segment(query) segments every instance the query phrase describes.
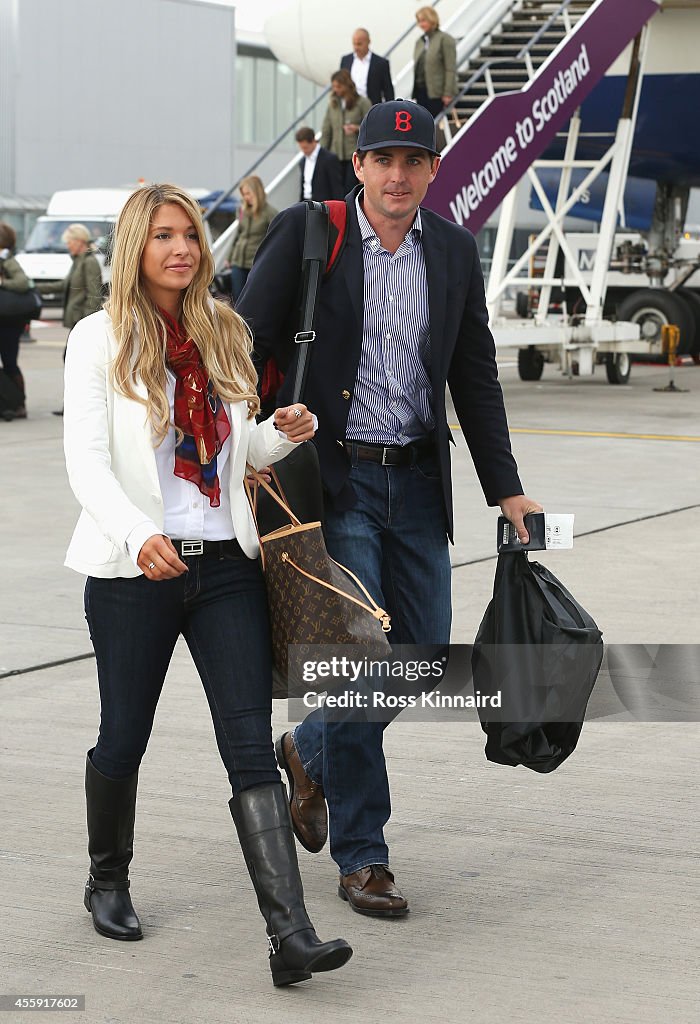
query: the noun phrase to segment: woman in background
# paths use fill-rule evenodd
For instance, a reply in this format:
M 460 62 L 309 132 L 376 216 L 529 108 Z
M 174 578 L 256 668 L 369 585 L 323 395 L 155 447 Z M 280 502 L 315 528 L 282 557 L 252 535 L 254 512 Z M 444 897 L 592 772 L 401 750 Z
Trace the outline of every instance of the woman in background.
M 422 35 L 416 42 L 414 52 L 414 85 L 412 94 L 417 103 L 426 108 L 435 118 L 451 102 L 457 92 L 456 55 L 456 43 L 453 37 L 439 29 L 439 16 L 432 6 L 424 6 L 417 10 L 415 17 Z
M 234 303 L 240 295 L 252 265 L 256 253 L 271 223 L 278 211 L 269 204 L 261 179 L 255 174 L 242 179 L 240 186 L 240 194 L 242 202 L 239 212 L 239 224 L 229 258 L 231 269 L 231 292 Z
M 85 225 L 76 223 L 71 225 L 63 232 L 62 239 L 67 247 L 72 259 L 71 268 L 63 284 L 63 325 L 71 329 L 84 317 L 99 310 L 103 304 L 101 268 L 92 248 L 92 238 L 89 231 Z
M 79 223 L 73 223 L 65 230 L 62 236 L 72 260 L 71 267 L 62 285 L 63 293 L 63 326 L 70 330 L 83 318 L 99 310 L 103 304 L 101 268 L 92 248 L 92 238 L 86 226 Z M 54 410 L 54 415 L 63 416 L 63 410 Z M 64 347 L 63 358 L 65 362 L 66 351 Z
M 357 145 L 357 137 L 361 121 L 372 105 L 368 99 L 359 95 L 349 71 L 344 68 L 331 75 L 331 95 L 322 126 L 320 142 L 321 147 L 335 154 L 340 162 L 345 190 L 349 192 L 358 184 L 352 165 L 352 157 Z
M 2 369 L 14 386 L 15 401 L 20 403 L 13 408 L 3 403 L 2 419 L 9 420 L 26 418 L 26 397 L 24 379 L 18 365 L 18 359 L 20 339 L 27 317 L 2 316 L 0 304 L 0 358 Z M 30 282 L 13 254 L 16 244 L 16 233 L 10 225 L 0 221 L 0 289 L 20 293 L 30 291 Z

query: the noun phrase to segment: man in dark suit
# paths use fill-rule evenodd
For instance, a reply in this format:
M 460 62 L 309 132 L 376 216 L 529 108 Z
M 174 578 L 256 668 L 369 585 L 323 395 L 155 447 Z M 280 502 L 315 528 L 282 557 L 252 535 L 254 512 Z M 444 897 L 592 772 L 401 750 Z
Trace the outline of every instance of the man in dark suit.
M 343 177 L 340 163 L 336 155 L 323 148 L 316 140 L 314 130 L 309 127 L 301 127 L 295 134 L 296 141 L 304 157 L 301 164 L 300 201 L 311 199 L 319 202 L 342 199 L 344 195 Z
M 394 91 L 392 83 L 389 61 L 370 51 L 370 36 L 366 29 L 360 28 L 355 31 L 352 38 L 353 52 L 342 57 L 340 68 L 349 70 L 359 94 L 368 97 L 373 104 L 394 99 Z
M 315 324 L 316 336 L 303 400 L 319 419 L 315 440 L 328 499 L 324 531 L 330 556 L 353 571 L 391 616 L 391 644 L 447 645 L 451 621 L 451 573 L 448 546 L 453 534 L 449 430 L 444 396 L 447 384 L 488 505 L 499 505 L 526 543 L 523 515 L 541 507 L 523 494 L 510 444 L 493 343 L 488 326 L 482 275 L 474 237 L 466 230 L 419 206 L 439 167 L 433 117 L 415 102 L 399 100 L 373 106 L 362 122 L 353 163 L 360 185 L 347 196 L 347 240 L 335 268 L 321 286 Z M 278 758 L 290 781 L 294 832 L 307 850 L 321 850 L 330 824 L 331 854 L 340 869 L 339 895 L 358 912 L 378 916 L 399 916 L 409 908 L 391 873 L 383 829 L 390 815 L 389 788 L 382 747 L 384 722 L 339 720 L 321 709 L 278 740 Z M 260 249 L 237 308 L 252 328 L 259 365 L 273 352 L 284 371 L 294 359 L 305 214 L 304 206 L 293 206 L 275 219 Z M 294 373 L 288 373 L 277 404 L 289 402 Z

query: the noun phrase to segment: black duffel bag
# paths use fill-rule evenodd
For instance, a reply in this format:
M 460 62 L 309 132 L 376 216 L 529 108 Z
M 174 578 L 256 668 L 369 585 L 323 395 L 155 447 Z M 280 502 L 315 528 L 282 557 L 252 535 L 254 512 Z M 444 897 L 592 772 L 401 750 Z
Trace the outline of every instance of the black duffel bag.
M 31 288 L 23 292 L 16 292 L 4 287 L 0 289 L 0 320 L 22 320 L 27 321 L 39 318 L 42 310 L 42 301 L 38 292 Z
M 591 616 L 545 566 L 528 560 L 526 551 L 502 553 L 498 558 L 493 595 L 477 633 L 472 658 L 474 687 L 481 724 L 487 737 L 485 753 L 489 761 L 513 766 L 521 765 L 542 773 L 553 771 L 574 751 L 581 731 L 587 705 L 603 659 L 602 633 Z

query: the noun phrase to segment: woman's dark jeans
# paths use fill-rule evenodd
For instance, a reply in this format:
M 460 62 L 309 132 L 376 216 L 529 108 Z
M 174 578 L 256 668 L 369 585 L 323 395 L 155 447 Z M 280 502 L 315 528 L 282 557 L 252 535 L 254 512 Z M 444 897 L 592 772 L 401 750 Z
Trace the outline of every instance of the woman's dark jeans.
M 354 170 L 352 159 L 348 160 L 340 160 L 341 174 L 344 188 L 346 194 L 358 185 L 358 180 Z
M 259 563 L 244 556 L 205 555 L 186 558 L 190 571 L 173 580 L 152 581 L 144 577 L 107 579 L 88 577 L 85 590 L 85 613 L 96 655 L 101 703 L 101 724 L 92 760 L 98 770 L 112 779 L 125 778 L 137 770 L 147 746 L 160 693 L 178 635 L 184 636 L 203 684 L 210 708 L 218 747 L 235 794 L 253 786 L 280 781 L 273 750 L 271 727 L 271 651 L 265 586 Z
M 444 106 L 441 97 L 433 98 L 429 97 L 425 87 L 416 86 L 414 89 L 414 98 L 417 103 L 426 109 L 435 117 L 442 113 Z
M 24 320 L 8 319 L 0 320 L 0 362 L 5 373 L 13 379 L 19 374 L 19 368 L 17 362 L 21 335 L 24 328 Z
M 233 265 L 230 270 L 231 292 L 234 302 L 238 299 L 244 287 L 250 272 L 249 269 Z

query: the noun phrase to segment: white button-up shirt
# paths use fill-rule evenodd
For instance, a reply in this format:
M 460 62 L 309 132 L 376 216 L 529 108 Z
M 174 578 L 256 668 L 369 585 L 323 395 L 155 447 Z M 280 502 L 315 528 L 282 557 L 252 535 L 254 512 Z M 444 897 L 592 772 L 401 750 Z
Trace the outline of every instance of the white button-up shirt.
M 304 163 L 303 180 L 303 199 L 312 199 L 312 179 L 314 174 L 320 148 L 317 143 L 311 155 L 305 157 Z
M 367 97 L 367 85 L 369 70 L 372 54 L 370 49 L 364 58 L 358 58 L 356 54 L 354 56 L 351 68 L 351 76 L 358 92 L 362 97 Z

